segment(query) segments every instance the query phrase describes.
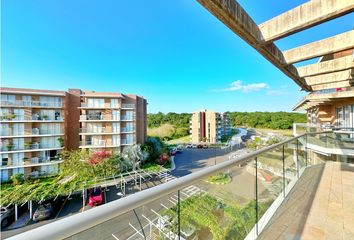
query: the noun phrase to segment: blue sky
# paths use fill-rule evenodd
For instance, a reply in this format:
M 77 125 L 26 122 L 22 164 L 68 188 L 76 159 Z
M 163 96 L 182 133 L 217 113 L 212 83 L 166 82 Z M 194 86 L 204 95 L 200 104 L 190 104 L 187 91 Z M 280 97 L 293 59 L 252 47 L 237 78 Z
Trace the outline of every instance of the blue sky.
M 197 1 L 185 0 L 168 1 L 164 0 L 132 0 L 128 1 L 104 0 L 1 0 L 1 21 L 2 35 L 1 48 L 2 86 L 50 89 L 80 88 L 85 90 L 114 91 L 141 95 L 149 100 L 148 112 L 190 112 L 204 108 L 221 111 L 291 111 L 292 107 L 305 95 L 294 82 L 268 62 L 202 7 Z M 278 46 L 283 50 L 347 31 L 353 28 L 353 13 L 279 41 Z M 241 0 L 241 4 L 253 17 L 257 24 L 304 2 L 297 0 L 288 1 L 280 0 L 267 1 Z

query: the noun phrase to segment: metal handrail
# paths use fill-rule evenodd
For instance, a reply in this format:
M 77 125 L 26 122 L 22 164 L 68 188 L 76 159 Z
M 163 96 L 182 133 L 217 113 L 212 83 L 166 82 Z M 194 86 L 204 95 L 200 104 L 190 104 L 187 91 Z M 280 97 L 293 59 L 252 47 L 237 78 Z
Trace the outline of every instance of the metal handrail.
M 14 236 L 8 239 L 15 240 L 31 240 L 64 239 L 91 228 L 96 226 L 144 205 L 155 200 L 184 188 L 200 180 L 240 164 L 244 163 L 253 158 L 261 154 L 277 148 L 306 135 L 306 133 L 284 141 L 239 157 L 201 170 L 199 171 L 182 177 L 134 194 L 126 197 L 94 208 L 82 213 L 74 215 L 34 229 L 29 232 L 25 232 Z

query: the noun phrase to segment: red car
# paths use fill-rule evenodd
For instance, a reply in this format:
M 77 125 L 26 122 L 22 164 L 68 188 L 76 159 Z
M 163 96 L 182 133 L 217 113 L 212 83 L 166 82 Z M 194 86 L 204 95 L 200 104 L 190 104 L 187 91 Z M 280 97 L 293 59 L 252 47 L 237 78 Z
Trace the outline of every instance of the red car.
M 102 187 L 98 187 L 89 190 L 89 200 L 88 205 L 92 207 L 95 206 L 101 205 L 103 202 L 103 192 L 101 188 Z

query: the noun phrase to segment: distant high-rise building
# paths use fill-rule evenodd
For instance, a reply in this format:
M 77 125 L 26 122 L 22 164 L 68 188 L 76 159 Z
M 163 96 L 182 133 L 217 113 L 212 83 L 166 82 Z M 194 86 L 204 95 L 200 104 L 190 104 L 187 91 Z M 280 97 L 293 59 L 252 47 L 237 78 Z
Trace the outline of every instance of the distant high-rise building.
M 66 91 L 60 91 L 14 88 L 0 88 L 1 94 L 1 110 L 0 114 L 1 128 L 1 147 L 0 151 L 1 165 L 1 181 L 8 181 L 11 175 L 18 173 L 33 177 L 58 173 L 58 167 L 61 162 L 60 153 L 64 148 L 69 150 L 81 148 L 95 150 L 105 149 L 112 152 L 119 153 L 126 146 L 145 142 L 147 135 L 146 109 L 147 103 L 145 99 L 139 96 L 116 93 L 85 91 L 77 89 L 70 89 Z
M 227 135 L 231 133 L 230 120 L 228 113 L 221 113 L 205 110 L 201 110 L 203 111 L 198 111 L 193 113 L 191 121 L 191 125 L 192 143 L 217 143 L 221 141 L 222 136 Z

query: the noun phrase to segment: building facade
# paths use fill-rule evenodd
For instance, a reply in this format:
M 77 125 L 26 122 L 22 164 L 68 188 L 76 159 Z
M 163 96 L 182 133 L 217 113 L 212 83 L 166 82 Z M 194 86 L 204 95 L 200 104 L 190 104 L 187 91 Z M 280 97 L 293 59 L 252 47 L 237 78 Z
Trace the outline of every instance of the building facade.
M 1 162 L 1 182 L 8 181 L 13 174 L 20 173 L 28 177 L 37 177 L 43 175 L 57 174 L 59 165 L 62 161 L 59 154 L 64 148 L 69 150 L 80 149 L 100 150 L 104 149 L 118 154 L 126 146 L 145 142 L 147 135 L 146 108 L 147 104 L 146 99 L 135 95 L 127 95 L 119 93 L 114 93 L 87 91 L 83 91 L 79 89 L 71 89 L 65 91 L 40 90 L 12 88 L 1 88 L 1 110 L 0 114 L 1 126 L 1 150 L 0 154 Z
M 190 129 L 191 127 L 191 137 L 192 143 L 216 143 L 220 142 L 223 136 L 231 133 L 230 119 L 228 113 L 221 113 L 205 110 L 200 111 L 192 113 L 192 118 L 190 122 L 191 124 Z

